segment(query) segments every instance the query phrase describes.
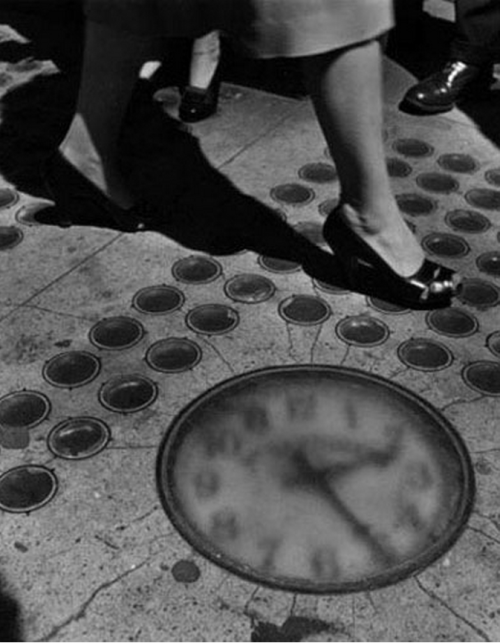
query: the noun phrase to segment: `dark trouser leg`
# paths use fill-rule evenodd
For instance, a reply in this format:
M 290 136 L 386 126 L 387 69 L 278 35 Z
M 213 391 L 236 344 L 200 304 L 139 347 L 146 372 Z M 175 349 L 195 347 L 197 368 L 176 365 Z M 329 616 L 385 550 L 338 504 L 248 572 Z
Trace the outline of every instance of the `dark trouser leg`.
M 451 45 L 450 57 L 455 60 L 460 60 L 466 63 L 477 66 L 484 66 L 500 60 L 500 0 L 456 0 L 456 35 Z

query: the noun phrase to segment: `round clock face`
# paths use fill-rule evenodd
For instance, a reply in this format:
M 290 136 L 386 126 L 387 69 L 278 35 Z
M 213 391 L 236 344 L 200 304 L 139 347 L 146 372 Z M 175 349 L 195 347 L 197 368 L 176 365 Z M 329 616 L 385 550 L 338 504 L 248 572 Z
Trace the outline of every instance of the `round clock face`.
M 175 421 L 164 439 L 158 461 L 158 482 L 165 509 L 180 532 L 207 557 L 245 577 L 285 589 L 318 592 L 350 591 L 388 584 L 409 575 L 436 559 L 456 540 L 470 512 L 474 490 L 473 473 L 465 447 L 455 431 L 438 412 L 410 392 L 380 378 L 352 369 L 310 366 L 267 369 L 229 380 L 197 399 Z

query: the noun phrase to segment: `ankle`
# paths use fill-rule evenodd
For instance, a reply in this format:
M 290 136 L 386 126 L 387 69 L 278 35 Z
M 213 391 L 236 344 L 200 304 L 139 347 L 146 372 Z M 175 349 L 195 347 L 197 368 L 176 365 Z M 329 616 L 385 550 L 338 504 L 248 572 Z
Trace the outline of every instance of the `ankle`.
M 134 205 L 135 200 L 132 194 L 128 188 L 120 172 L 113 163 L 103 161 L 97 154 L 89 153 L 83 153 L 69 146 L 62 144 L 59 148 L 59 152 L 63 157 L 70 164 L 89 181 L 118 206 L 128 209 Z
M 345 222 L 356 232 L 365 236 L 376 236 L 393 227 L 400 217 L 398 210 L 393 213 L 393 209 L 390 205 L 384 204 L 384 207 L 377 207 L 372 204 L 368 207 L 364 204 L 351 201 L 342 201 L 338 208 L 338 212 Z

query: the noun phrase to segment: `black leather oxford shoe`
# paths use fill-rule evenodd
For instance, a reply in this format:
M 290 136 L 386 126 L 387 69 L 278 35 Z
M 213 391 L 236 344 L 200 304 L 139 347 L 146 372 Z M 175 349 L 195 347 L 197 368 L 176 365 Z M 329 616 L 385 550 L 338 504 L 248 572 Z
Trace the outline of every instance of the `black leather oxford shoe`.
M 460 61 L 450 61 L 440 70 L 429 76 L 409 89 L 403 99 L 401 106 L 424 113 L 436 113 L 449 111 L 461 100 L 486 91 L 493 81 L 491 67 L 481 67 L 470 65 Z

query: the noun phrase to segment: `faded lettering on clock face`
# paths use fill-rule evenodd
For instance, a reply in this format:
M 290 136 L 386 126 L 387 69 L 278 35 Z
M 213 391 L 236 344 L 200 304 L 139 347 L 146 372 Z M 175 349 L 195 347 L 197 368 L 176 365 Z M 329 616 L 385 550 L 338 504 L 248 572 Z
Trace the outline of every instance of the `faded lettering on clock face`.
M 195 413 L 177 451 L 174 478 L 176 492 L 186 518 L 198 534 L 205 536 L 216 550 L 237 563 L 280 578 L 325 583 L 353 582 L 395 567 L 420 554 L 438 538 L 453 514 L 458 472 L 427 425 L 425 417 L 387 395 L 349 382 L 313 381 L 306 379 L 283 386 L 273 382 L 236 391 L 229 399 Z

